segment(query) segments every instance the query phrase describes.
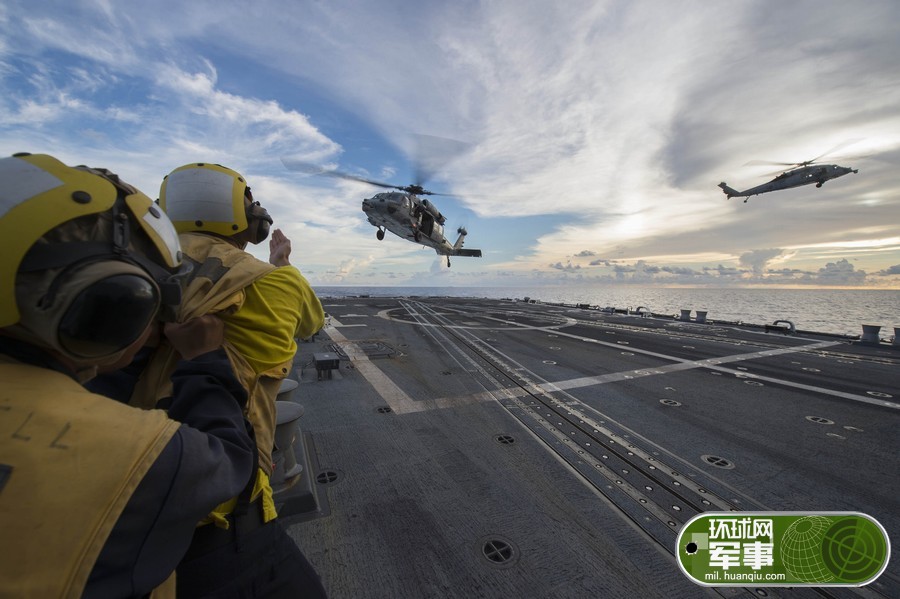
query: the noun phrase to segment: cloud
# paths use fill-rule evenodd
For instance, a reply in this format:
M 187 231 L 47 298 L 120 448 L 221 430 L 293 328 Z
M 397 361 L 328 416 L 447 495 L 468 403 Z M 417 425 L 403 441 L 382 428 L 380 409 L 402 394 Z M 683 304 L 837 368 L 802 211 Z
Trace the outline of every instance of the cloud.
M 896 264 L 889 267 L 874 274 L 881 276 L 900 275 L 900 264 Z
M 865 282 L 866 276 L 866 272 L 861 270 L 856 270 L 854 266 L 846 259 L 842 259 L 834 263 L 830 262 L 820 269 L 815 277 L 816 281 L 823 284 L 843 286 L 846 285 L 861 285 Z
M 376 9 L 344 0 L 293 7 L 274 0 L 259 0 L 249 12 L 240 4 L 162 0 L 127 8 L 104 0 L 60 4 L 9 0 L 0 11 L 5 33 L 0 38 L 0 145 L 8 151 L 52 151 L 67 162 L 109 166 L 152 195 L 164 173 L 185 162 L 215 159 L 249 176 L 319 273 L 362 279 L 357 266 L 343 274 L 342 265 L 369 255 L 367 278 L 493 282 L 501 269 L 540 283 L 578 275 L 604 281 L 701 284 L 863 284 L 893 276 L 900 254 L 900 188 L 894 168 L 900 158 L 900 77 L 892 58 L 900 53 L 894 25 L 900 18 L 900 3 L 873 0 L 856 12 L 835 1 L 772 8 L 755 2 L 693 10 L 647 3 L 566 2 L 410 3 L 387 0 Z M 486 252 L 477 273 L 433 268 L 434 257 L 398 241 L 378 245 L 358 208 L 361 185 L 334 180 L 325 183 L 283 170 L 281 156 L 330 163 L 389 182 L 415 171 L 414 131 L 464 140 L 473 147 L 441 167 L 439 190 L 461 195 L 475 243 Z M 860 172 L 817 188 L 808 186 L 729 203 L 715 184 L 724 179 L 739 187 L 769 180 L 743 164 L 749 160 L 805 161 L 851 137 L 864 139 L 850 147 Z M 473 235 L 486 220 L 499 232 L 495 239 Z
M 766 265 L 773 260 L 783 255 L 784 250 L 774 248 L 772 249 L 752 250 L 741 255 L 738 261 L 740 265 L 749 268 L 755 273 L 759 274 L 764 272 Z
M 172 65 L 160 66 L 155 83 L 159 88 L 173 93 L 173 99 L 190 118 L 185 120 L 172 132 L 178 134 L 173 144 L 190 146 L 197 139 L 204 140 L 207 146 L 214 144 L 215 150 L 246 156 L 245 160 L 253 161 L 253 156 L 276 156 L 293 155 L 307 161 L 321 161 L 337 153 L 341 148 L 311 124 L 308 117 L 294 110 L 286 110 L 274 101 L 243 97 L 217 89 L 217 72 L 213 65 L 207 61 L 207 72 L 186 72 Z
M 610 260 L 606 259 L 598 259 L 590 261 L 589 266 L 604 266 L 608 267 L 612 265 L 615 261 Z
M 548 266 L 553 269 L 560 270 L 570 272 L 581 270 L 581 265 L 577 264 L 572 265 L 571 261 L 564 265 L 560 262 L 555 263 Z

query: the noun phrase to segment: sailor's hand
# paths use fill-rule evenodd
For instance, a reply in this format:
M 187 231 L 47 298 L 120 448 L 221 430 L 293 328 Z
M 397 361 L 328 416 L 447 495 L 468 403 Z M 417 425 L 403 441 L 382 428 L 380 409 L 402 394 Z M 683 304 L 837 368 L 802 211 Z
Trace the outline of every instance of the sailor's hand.
M 164 327 L 164 334 L 175 350 L 184 358 L 189 360 L 206 353 L 220 348 L 224 341 L 224 322 L 219 318 L 213 315 L 205 315 L 182 323 L 166 323 Z
M 276 266 L 285 266 L 290 265 L 289 257 L 291 252 L 291 242 L 280 229 L 275 229 L 272 235 L 269 243 L 270 251 L 269 263 Z

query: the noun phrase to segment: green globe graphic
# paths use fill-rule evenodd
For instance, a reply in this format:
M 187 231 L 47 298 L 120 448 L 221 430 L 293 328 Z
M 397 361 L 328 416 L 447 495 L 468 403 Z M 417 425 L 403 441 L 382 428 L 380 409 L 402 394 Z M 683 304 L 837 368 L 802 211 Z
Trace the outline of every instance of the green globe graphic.
M 783 563 L 787 572 L 799 581 L 811 583 L 824 583 L 833 580 L 834 575 L 831 569 L 827 566 L 823 556 L 823 541 L 832 525 L 832 519 L 821 516 L 808 516 L 799 519 L 790 525 L 783 535 L 781 541 L 781 550 Z
M 823 560 L 827 568 L 842 582 L 860 583 L 874 577 L 883 566 L 887 550 L 883 535 L 873 522 L 862 518 L 846 518 L 837 521 L 824 534 L 822 549 Z

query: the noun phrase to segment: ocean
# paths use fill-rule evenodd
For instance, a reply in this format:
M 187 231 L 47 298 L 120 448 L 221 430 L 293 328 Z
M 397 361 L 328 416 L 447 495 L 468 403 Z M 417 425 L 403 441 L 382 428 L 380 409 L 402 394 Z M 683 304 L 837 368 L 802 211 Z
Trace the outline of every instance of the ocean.
M 880 337 L 885 340 L 894 337 L 894 327 L 900 328 L 900 290 L 725 288 L 670 288 L 627 286 L 601 286 L 585 287 L 571 286 L 521 287 L 379 287 L 321 286 L 314 289 L 321 298 L 367 295 L 373 297 L 419 296 L 438 297 L 467 297 L 501 299 L 520 299 L 529 298 L 549 303 L 580 304 L 621 309 L 642 307 L 656 314 L 680 315 L 682 310 L 691 310 L 694 318 L 697 310 L 706 311 L 708 320 L 762 324 L 770 324 L 777 320 L 789 320 L 800 330 L 856 336 L 862 335 L 862 324 L 881 326 Z

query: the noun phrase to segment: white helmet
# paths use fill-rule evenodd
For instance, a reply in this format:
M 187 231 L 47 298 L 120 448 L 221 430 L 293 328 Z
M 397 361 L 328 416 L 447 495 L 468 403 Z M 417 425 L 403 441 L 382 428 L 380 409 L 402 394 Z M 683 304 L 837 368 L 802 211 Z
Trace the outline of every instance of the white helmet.
M 229 237 L 250 228 L 250 242 L 256 244 L 267 238 L 272 220 L 266 210 L 253 200 L 249 187 L 243 177 L 235 171 L 217 164 L 205 163 L 192 163 L 177 168 L 164 178 L 160 189 L 159 202 L 179 233 L 192 232 L 206 232 Z

